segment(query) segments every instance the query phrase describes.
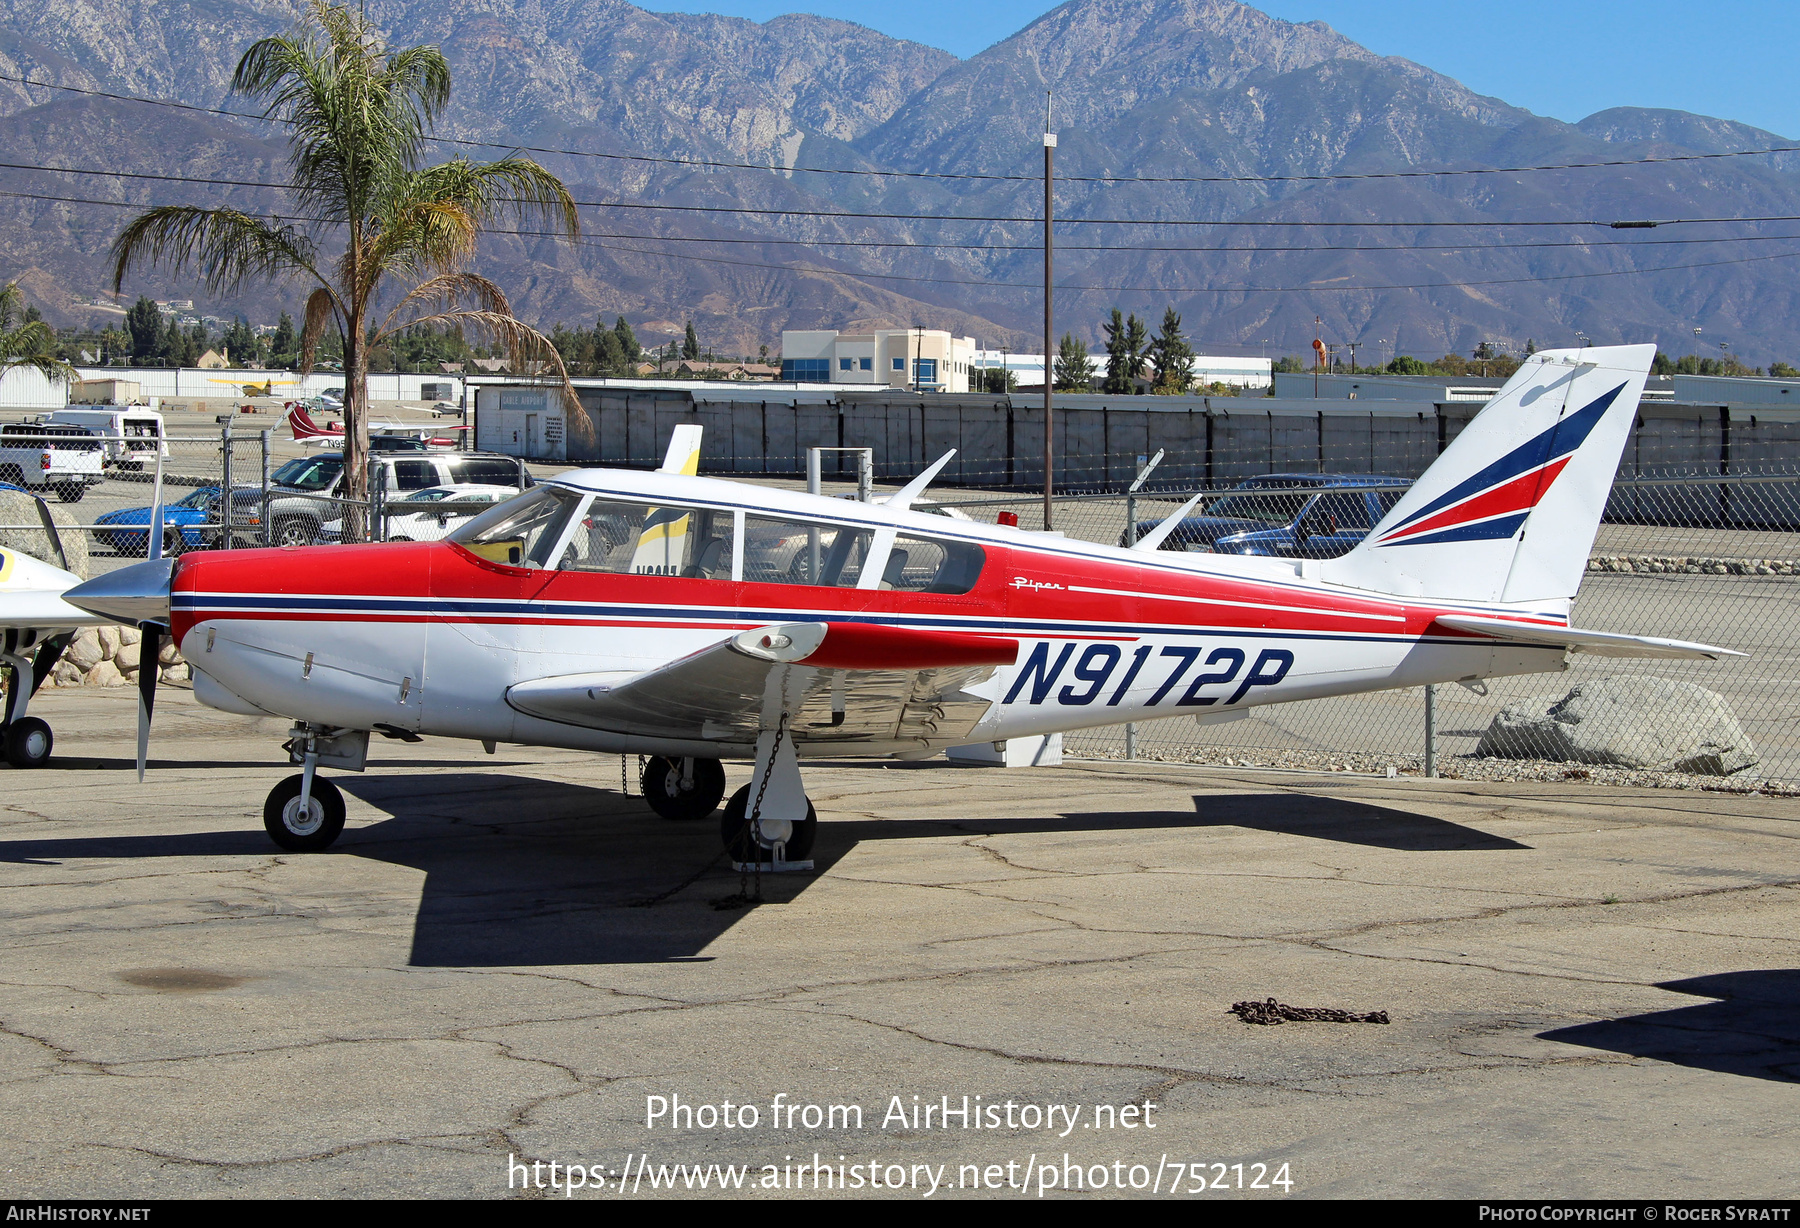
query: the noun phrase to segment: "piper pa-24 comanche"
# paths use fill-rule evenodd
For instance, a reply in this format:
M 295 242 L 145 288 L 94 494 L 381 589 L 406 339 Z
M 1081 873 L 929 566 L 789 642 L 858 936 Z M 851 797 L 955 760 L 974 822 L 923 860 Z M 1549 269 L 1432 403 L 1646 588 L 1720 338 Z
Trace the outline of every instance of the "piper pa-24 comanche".
M 1565 669 L 1570 654 L 1719 658 L 1726 648 L 1572 628 L 1570 613 L 1654 350 L 1650 345 L 1537 352 L 1353 551 L 1330 562 L 1160 551 L 1159 544 L 1197 498 L 1128 549 L 910 510 L 944 459 L 879 505 L 695 477 L 698 438 L 677 439 L 661 472 L 592 469 L 566 474 L 477 516 L 442 541 L 201 553 L 136 565 L 87 582 L 67 595 L 73 605 L 173 635 L 192 668 L 197 699 L 228 712 L 293 719 L 289 756 L 304 769 L 274 787 L 264 822 L 277 845 L 299 851 L 327 848 L 344 825 L 344 800 L 317 767 L 362 770 L 371 731 L 646 755 L 645 797 L 663 817 L 706 818 L 725 794 L 724 759 L 753 760 L 754 776 L 725 806 L 720 829 L 740 862 L 769 865 L 806 859 L 817 827 L 798 763 L 805 756 L 927 756 L 944 748 L 1185 714 L 1219 722 L 1266 703 Z

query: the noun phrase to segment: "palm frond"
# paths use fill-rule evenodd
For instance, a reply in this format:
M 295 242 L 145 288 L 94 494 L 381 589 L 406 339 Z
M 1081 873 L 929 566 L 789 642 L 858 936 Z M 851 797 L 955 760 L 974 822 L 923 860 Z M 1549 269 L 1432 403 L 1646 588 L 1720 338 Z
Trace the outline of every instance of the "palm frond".
M 316 250 L 308 237 L 292 227 L 278 226 L 235 210 L 163 205 L 149 210 L 130 221 L 112 244 L 113 288 L 117 292 L 133 265 L 147 265 L 177 276 L 191 268 L 199 273 L 212 293 L 231 293 L 248 281 L 282 277 L 302 271 L 323 282 L 316 268 Z
M 313 291 L 306 303 L 300 341 L 300 365 L 303 374 L 310 372 L 315 361 L 317 348 L 327 326 L 335 321 L 343 328 L 344 318 L 335 297 L 329 289 L 322 287 Z
M 570 435 L 591 446 L 594 442 L 593 424 L 581 405 L 560 355 L 549 338 L 507 313 L 482 310 L 448 310 L 407 320 L 404 327 L 441 326 L 474 331 L 507 349 L 509 365 L 520 371 L 531 362 L 543 362 L 548 371 L 553 371 L 565 409 L 565 424 Z
M 473 304 L 473 310 L 512 318 L 511 307 L 504 292 L 498 284 L 483 276 L 466 272 L 454 272 L 440 275 L 416 286 L 394 306 L 371 337 L 371 344 L 375 344 L 396 332 L 420 322 L 415 318 L 400 319 L 405 313 L 429 306 L 440 312 L 462 310 L 464 304 Z
M 580 222 L 576 204 L 561 179 L 532 159 L 514 156 L 480 164 L 459 157 L 416 173 L 411 188 L 417 199 L 452 202 L 465 207 L 480 226 L 508 213 L 524 221 L 543 216 L 572 239 L 580 234 Z
M 479 233 L 476 221 L 460 204 L 433 201 L 412 201 L 386 214 L 382 228 L 369 240 L 360 274 L 371 291 L 373 286 L 367 279 L 391 272 L 410 277 L 449 273 L 473 258 Z

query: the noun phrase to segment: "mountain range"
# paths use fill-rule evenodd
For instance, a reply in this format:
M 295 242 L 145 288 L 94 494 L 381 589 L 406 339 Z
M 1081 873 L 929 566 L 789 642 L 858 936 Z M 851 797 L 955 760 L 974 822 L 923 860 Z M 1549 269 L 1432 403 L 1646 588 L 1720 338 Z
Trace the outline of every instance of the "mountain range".
M 719 16 L 649 13 L 621 0 L 370 0 L 368 11 L 394 46 L 437 43 L 452 63 L 455 93 L 436 135 L 436 158 L 526 148 L 562 176 L 586 206 L 578 245 L 528 233 L 490 236 L 478 264 L 507 288 L 520 315 L 544 324 L 628 317 L 648 342 L 673 334 L 691 316 L 705 345 L 734 354 L 776 345 L 782 328 L 941 327 L 1020 350 L 1041 349 L 1041 140 L 1047 103 L 1057 133 L 1057 324 L 1093 341 L 1114 305 L 1157 319 L 1172 304 L 1204 351 L 1300 353 L 1314 337 L 1360 344 L 1359 359 L 1541 344 L 1651 340 L 1677 353 L 1722 339 L 1751 363 L 1800 357 L 1794 264 L 1800 233 L 1776 222 L 1610 229 L 1611 220 L 1800 216 L 1800 154 L 1697 158 L 1790 144 L 1772 132 L 1685 112 L 1616 107 L 1572 124 L 1531 114 L 1407 60 L 1376 55 L 1320 23 L 1285 23 L 1232 0 L 1072 0 L 969 60 L 841 21 L 796 14 L 761 23 Z M 16 278 L 55 323 L 94 320 L 110 240 L 133 207 L 179 201 L 279 211 L 285 148 L 279 126 L 206 110 L 254 111 L 228 84 L 243 48 L 295 21 L 291 0 L 42 0 L 0 12 L 0 279 Z M 129 281 L 126 296 L 192 297 L 260 321 L 298 303 L 297 287 L 266 287 L 226 301 L 152 275 Z M 188 110 L 23 84 L 20 80 L 192 104 Z M 1494 171 L 1593 162 L 1626 164 L 1587 169 Z

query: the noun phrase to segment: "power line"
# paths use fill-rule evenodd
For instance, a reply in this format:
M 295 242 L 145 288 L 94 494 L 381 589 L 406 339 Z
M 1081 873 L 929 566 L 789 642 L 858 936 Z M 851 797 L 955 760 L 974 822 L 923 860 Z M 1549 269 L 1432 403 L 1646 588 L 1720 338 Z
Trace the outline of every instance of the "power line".
M 1783 145 L 1758 149 L 1650 156 L 1641 158 L 1496 167 L 1278 175 L 1156 176 L 1061 176 L 1061 182 L 1120 184 L 1234 184 L 1349 181 L 1418 178 L 1459 177 L 1612 168 L 1714 160 L 1800 152 L 1800 145 Z M 424 139 L 447 145 L 713 169 L 740 169 L 782 174 L 815 174 L 897 178 L 1036 183 L 1038 176 L 964 172 L 937 172 L 828 167 L 787 167 L 770 164 L 557 148 L 449 137 L 430 136 Z M 0 80 L 41 88 L 264 123 L 283 122 L 267 115 L 64 85 L 0 73 Z
M 1364 252 L 1478 252 L 1582 248 L 1597 249 L 1784 241 L 1800 241 L 1800 235 L 1729 235 L 1700 238 L 1627 240 L 1564 240 L 1541 242 L 1442 244 L 1327 244 L 1296 246 L 1246 245 L 1059 245 L 1060 250 L 1128 254 L 1144 252 L 1274 254 Z M 575 241 L 602 239 L 700 244 L 800 246 L 809 248 L 836 247 L 968 251 L 1041 251 L 1040 244 L 1014 245 L 897 240 L 835 240 L 789 239 L 772 236 L 689 236 L 589 231 Z M 0 197 L 140 210 L 145 204 L 0 189 Z M 483 234 L 528 238 L 543 237 L 569 241 L 560 231 L 484 228 Z M 276 222 L 299 222 L 312 220 L 296 215 L 257 213 L 252 216 Z
M 1597 227 L 1615 229 L 1649 229 L 1664 226 L 1704 224 L 1744 224 L 1800 221 L 1800 214 L 1742 217 L 1705 217 L 1632 220 L 1560 219 L 1452 221 L 1436 220 L 1399 221 L 1247 220 L 1058 217 L 1058 224 L 1135 226 L 1332 229 L 1489 229 L 1566 227 Z M 578 207 L 776 217 L 1040 224 L 1040 216 L 933 214 L 661 204 L 622 201 L 575 200 Z M 271 190 L 293 190 L 292 184 L 48 165 L 0 162 L 1 169 Z

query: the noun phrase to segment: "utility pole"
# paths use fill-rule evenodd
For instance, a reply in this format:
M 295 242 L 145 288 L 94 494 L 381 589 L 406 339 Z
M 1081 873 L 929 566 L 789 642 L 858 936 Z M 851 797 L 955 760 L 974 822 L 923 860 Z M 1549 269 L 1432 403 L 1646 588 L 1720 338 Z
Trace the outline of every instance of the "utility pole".
M 1043 526 L 1045 531 L 1052 530 L 1053 510 L 1053 341 L 1053 156 L 1058 138 L 1051 128 L 1053 92 L 1046 92 L 1046 120 L 1043 138 L 1044 152 L 1044 389 L 1044 483 Z

